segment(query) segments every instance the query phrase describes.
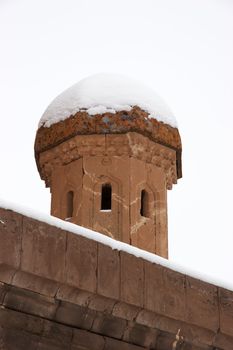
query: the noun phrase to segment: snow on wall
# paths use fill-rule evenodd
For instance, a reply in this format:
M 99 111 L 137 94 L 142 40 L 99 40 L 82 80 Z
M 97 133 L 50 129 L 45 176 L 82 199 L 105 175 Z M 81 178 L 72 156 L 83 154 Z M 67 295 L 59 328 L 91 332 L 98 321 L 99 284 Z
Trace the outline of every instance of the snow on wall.
M 188 269 L 181 265 L 166 259 L 154 254 L 122 242 L 116 240 L 99 233 L 75 224 L 70 223 L 47 214 L 41 213 L 22 206 L 15 203 L 11 203 L 6 201 L 0 200 L 0 208 L 11 210 L 36 220 L 41 221 L 48 224 L 69 232 L 79 235 L 98 242 L 110 247 L 114 250 L 123 251 L 130 254 L 143 259 L 152 263 L 158 264 L 170 269 L 214 285 L 233 291 L 233 283 L 228 283 L 194 270 Z M 5 223 L 4 222 L 0 214 L 0 225 Z
M 103 114 L 107 112 L 115 114 L 114 113 L 124 110 L 129 111 L 134 105 L 149 113 L 149 117 L 156 119 L 172 126 L 173 127 L 177 127 L 176 120 L 172 113 L 165 103 L 154 91 L 135 80 L 124 76 L 104 73 L 102 74 L 97 74 L 84 79 L 72 86 L 56 97 L 48 107 L 39 122 L 39 126 L 49 127 L 53 124 L 58 122 L 64 120 L 79 111 L 86 110 L 90 116 L 98 114 Z

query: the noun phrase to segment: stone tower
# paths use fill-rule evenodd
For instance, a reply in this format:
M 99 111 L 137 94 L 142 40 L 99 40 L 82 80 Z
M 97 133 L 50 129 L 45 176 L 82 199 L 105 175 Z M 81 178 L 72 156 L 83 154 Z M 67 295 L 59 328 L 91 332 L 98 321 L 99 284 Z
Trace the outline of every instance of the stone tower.
M 157 254 L 164 257 L 168 257 L 167 208 L 167 190 L 171 188 L 181 176 L 181 143 L 178 129 L 161 118 L 152 115 L 147 107 L 142 108 L 141 94 L 133 88 L 134 100 L 129 102 L 129 106 L 124 102 L 124 106 L 119 106 L 122 98 L 119 86 L 123 82 L 108 76 L 104 78 L 96 76 L 87 79 L 78 84 L 72 87 L 56 99 L 49 107 L 42 118 L 36 135 L 35 148 L 36 161 L 40 175 L 51 191 L 51 214 L 57 217 L 88 228 L 95 230 L 113 238 Z M 115 111 L 111 97 L 109 103 L 109 89 L 113 89 L 112 94 L 117 101 Z M 115 79 L 118 88 L 114 90 Z M 92 103 L 85 104 L 85 98 Z M 154 100 L 159 99 L 154 94 Z M 106 79 L 109 83 L 109 88 L 106 83 Z M 77 106 L 73 103 L 77 100 Z M 159 106 L 161 111 L 161 100 Z

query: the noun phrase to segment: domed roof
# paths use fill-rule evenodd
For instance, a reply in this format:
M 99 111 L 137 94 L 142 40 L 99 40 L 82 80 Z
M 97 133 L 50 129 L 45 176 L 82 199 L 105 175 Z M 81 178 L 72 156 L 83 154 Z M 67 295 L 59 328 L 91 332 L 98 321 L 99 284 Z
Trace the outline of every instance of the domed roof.
M 48 107 L 39 122 L 39 126 L 49 127 L 53 124 L 66 119 L 80 111 L 85 111 L 92 116 L 107 113 L 115 113 L 118 111 L 129 111 L 136 105 L 149 114 L 149 118 L 154 118 L 173 127 L 177 126 L 175 118 L 169 108 L 161 98 L 151 89 L 136 80 L 120 75 L 106 74 L 97 74 L 84 79 L 72 86 L 56 97 Z
M 158 97 L 154 91 L 135 80 L 120 75 L 104 74 L 97 74 L 82 80 L 65 91 L 56 98 L 48 107 L 40 120 L 35 142 L 35 153 L 37 165 L 40 153 L 53 147 L 77 135 L 104 134 L 124 134 L 128 132 L 136 132 L 148 137 L 152 140 L 156 142 L 176 150 L 177 156 L 177 170 L 178 178 L 181 177 L 181 141 L 175 118 L 170 110 L 160 97 Z

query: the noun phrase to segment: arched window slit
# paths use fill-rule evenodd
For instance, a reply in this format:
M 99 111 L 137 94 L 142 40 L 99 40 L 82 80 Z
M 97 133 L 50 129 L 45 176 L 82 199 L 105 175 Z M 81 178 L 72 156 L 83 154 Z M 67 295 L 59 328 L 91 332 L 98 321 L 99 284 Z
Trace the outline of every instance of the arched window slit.
M 149 209 L 149 195 L 148 193 L 144 188 L 141 192 L 141 200 L 140 215 L 144 217 L 148 217 L 150 216 Z
M 66 216 L 67 219 L 73 217 L 74 201 L 74 193 L 73 191 L 69 191 L 68 193 L 67 191 L 67 199 L 66 197 L 67 202 L 66 211 L 67 211 Z
M 104 184 L 102 185 L 101 196 L 101 210 L 111 210 L 112 208 L 112 189 L 111 184 Z

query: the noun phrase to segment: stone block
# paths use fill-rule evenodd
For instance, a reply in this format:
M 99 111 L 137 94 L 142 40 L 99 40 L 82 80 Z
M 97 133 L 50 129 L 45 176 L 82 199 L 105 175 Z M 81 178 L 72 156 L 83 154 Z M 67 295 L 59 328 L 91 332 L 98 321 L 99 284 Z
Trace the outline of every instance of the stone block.
M 75 329 L 73 333 L 72 345 L 71 349 L 74 350 L 83 350 L 85 349 L 90 350 L 88 349 L 95 350 L 103 350 L 104 348 L 105 341 L 103 336 L 79 329 Z
M 44 296 L 40 294 L 25 290 L 26 289 L 20 289 L 15 287 L 11 287 L 5 296 L 3 305 L 8 308 L 30 314 L 50 319 L 53 318 L 57 308 L 57 302 L 52 298 Z
M 121 269 L 121 301 L 138 306 L 142 307 L 143 305 L 144 283 L 144 279 L 143 260 L 127 253 L 120 251 Z
M 142 312 L 138 315 L 137 320 L 136 318 L 137 323 L 147 326 L 147 327 L 159 329 L 160 333 L 161 332 L 176 334 L 179 329 L 183 330 L 184 322 L 180 321 L 164 316 L 159 315 L 154 313 L 148 312 L 146 310 L 142 310 Z
M 126 135 L 124 134 L 107 134 L 106 137 L 106 151 L 109 156 L 113 156 L 117 155 L 122 156 L 124 155 L 125 156 L 129 155 L 131 150 L 130 150 L 128 138 L 124 136 Z M 131 133 L 127 134 L 130 135 L 130 134 Z
M 4 327 L 7 333 L 12 335 L 16 334 L 17 339 L 19 339 L 21 345 L 22 338 L 20 337 L 25 338 L 25 344 L 29 344 L 34 347 L 27 347 L 24 349 L 66 349 L 70 349 L 72 336 L 72 329 L 54 322 L 49 321 L 39 317 L 35 317 L 31 315 L 21 312 L 11 310 L 7 309 L 0 309 L 0 326 Z M 11 339 L 8 338 L 6 345 L 10 346 L 12 344 Z M 30 339 L 34 341 L 31 345 Z
M 121 341 L 111 338 L 106 338 L 105 341 L 105 345 L 104 350 L 141 350 L 146 348 L 142 347 L 135 345 L 127 343 L 123 341 Z
M 148 349 L 154 349 L 156 345 L 157 337 L 159 333 L 159 331 L 155 329 L 151 329 L 145 326 L 140 325 L 132 323 L 132 325 L 130 325 L 130 321 L 129 323 L 124 334 L 123 340 L 130 343 L 139 345 L 144 347 Z
M 155 312 L 161 315 L 167 316 L 171 318 L 184 321 L 186 317 L 186 299 L 185 276 L 175 271 L 170 270 L 159 265 L 150 263 L 151 262 L 145 262 L 145 307 L 150 310 Z
M 96 317 L 92 326 L 91 330 L 96 333 L 105 335 L 107 336 L 116 338 L 121 339 L 124 333 L 124 329 L 125 329 L 127 323 L 126 320 L 115 317 L 101 313 L 97 313 Z
M 141 309 L 142 308 L 134 306 L 123 302 L 117 302 L 114 306 L 112 313 L 113 316 L 119 317 L 130 321 L 135 319 L 137 315 Z
M 0 281 L 6 283 L 10 284 L 12 280 L 12 279 L 15 274 L 17 270 L 11 266 L 3 263 L 4 264 L 0 263 Z
M 96 272 L 97 268 L 97 242 L 74 234 L 68 233 L 67 249 L 66 254 L 66 269 L 67 283 L 72 286 L 85 290 L 89 292 L 96 292 L 97 284 Z
M 52 341 L 45 339 L 40 339 L 40 340 L 37 345 L 36 350 L 70 350 L 70 345 L 68 345 L 65 347 L 61 344 L 55 344 L 50 342 Z
M 186 303 L 185 294 L 186 289 L 185 288 L 185 277 L 183 274 L 164 268 L 163 271 L 163 303 L 162 307 L 165 315 L 175 319 L 181 320 L 185 320 Z
M 116 303 L 115 300 L 104 297 L 97 294 L 93 294 L 90 298 L 89 301 L 90 299 L 88 306 L 90 309 L 101 312 L 105 314 L 111 314 L 115 303 Z
M 60 285 L 56 295 L 56 298 L 59 300 L 67 301 L 71 303 L 78 304 L 76 305 L 87 307 L 91 298 L 92 298 L 93 294 L 94 293 L 87 292 L 83 290 L 78 289 L 70 286 L 63 284 L 61 285 Z
M 0 263 L 8 265 L 15 268 L 18 268 L 20 264 L 21 238 L 22 240 L 22 215 L 18 214 L 13 211 L 0 208 L 0 243 L 1 241 L 0 250 Z
M 73 333 L 73 331 L 71 327 L 67 327 L 58 323 L 45 320 L 44 325 L 42 337 L 50 341 L 51 344 L 57 345 L 61 346 L 62 349 L 70 349 Z
M 57 281 L 64 282 L 65 276 L 65 262 L 66 240 L 66 232 L 58 228 L 33 219 L 25 217 L 23 221 L 22 255 L 21 269 L 25 271 Z
M 215 337 L 214 336 L 213 346 L 215 346 L 214 349 L 219 350 L 217 349 L 232 350 L 233 346 L 233 337 L 229 336 L 226 335 L 221 333 L 217 333 Z
M 138 315 L 136 319 L 137 324 L 145 325 L 147 327 L 155 329 L 155 328 L 166 335 L 167 334 L 179 335 L 180 339 L 184 339 L 190 344 L 194 344 L 198 346 L 198 344 L 205 344 L 209 346 L 212 344 L 215 333 L 207 329 L 203 328 L 181 321 L 164 316 L 159 315 L 153 312 L 143 309 Z
M 164 268 L 161 265 L 153 264 L 149 262 L 145 261 L 144 263 L 145 269 L 145 289 L 144 300 L 145 308 L 160 314 L 165 312 L 164 311 L 164 289 L 163 272 Z
M 6 329 L 13 329 L 21 331 L 24 331 L 28 333 L 37 335 L 41 335 L 44 327 L 44 319 L 13 310 L 12 310 L 5 308 L 0 308 L 0 327 L 4 327 Z
M 217 287 L 213 285 L 204 282 L 193 278 L 189 276 L 186 276 L 186 292 L 187 306 L 186 313 L 187 321 L 193 324 L 215 331 L 219 328 L 219 321 L 218 298 Z
M 158 337 L 156 345 L 156 349 L 163 350 L 173 349 L 178 350 L 183 350 L 184 348 L 184 343 L 182 339 L 177 338 L 175 334 L 171 334 L 164 332 L 163 332 L 159 334 Z M 189 350 L 191 350 L 194 348 L 189 348 Z M 186 349 L 188 350 L 188 348 Z
M 70 350 L 70 344 L 66 345 L 64 344 L 60 344 L 57 342 L 55 342 L 52 340 L 44 338 L 42 338 L 38 341 L 37 345 L 36 350 Z
M 192 344 L 198 347 L 203 346 L 204 343 L 206 347 L 207 346 L 211 346 L 213 343 L 213 339 L 215 335 L 213 331 L 187 323 L 179 323 L 172 325 L 168 323 L 169 327 L 169 328 L 166 329 L 176 334 L 179 329 L 180 331 L 179 335 L 188 342 L 186 343 Z
M 4 349 L 11 350 L 17 350 L 34 349 L 38 349 L 37 345 L 38 345 L 40 339 L 39 336 L 28 333 L 20 330 L 10 329 L 3 329 L 3 335 L 1 340 L 0 338 L 1 344 L 1 349 L 6 350 Z
M 222 288 L 219 288 L 219 296 L 220 324 L 220 328 L 221 332 L 231 336 L 233 336 L 233 292 Z
M 97 288 L 97 292 L 102 295 L 114 299 L 118 299 L 120 294 L 120 264 L 119 251 L 113 249 L 109 247 L 102 244 L 98 244 L 98 275 Z
M 185 342 L 183 343 L 178 343 L 177 346 L 177 350 L 212 350 L 213 348 L 205 345 L 204 344 L 202 345 L 197 345 Z M 214 350 L 223 350 L 221 349 L 215 349 L 215 347 Z
M 42 277 L 37 276 L 33 274 L 18 270 L 15 274 L 11 284 L 17 287 L 18 287 L 36 292 L 42 294 L 46 296 L 54 297 L 58 289 L 59 283 L 52 280 Z
M 161 317 L 157 314 L 153 312 L 143 309 L 141 309 L 136 318 L 136 320 L 137 324 L 147 326 L 145 327 L 154 328 L 160 328 L 161 330 L 160 322 L 161 324 Z
M 66 302 L 61 301 L 55 315 L 55 321 L 71 326 L 78 328 L 87 329 L 88 331 L 91 327 L 96 316 L 96 312 L 85 307 L 83 307 Z

